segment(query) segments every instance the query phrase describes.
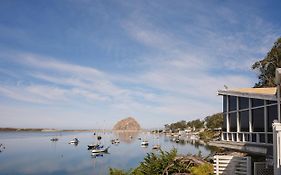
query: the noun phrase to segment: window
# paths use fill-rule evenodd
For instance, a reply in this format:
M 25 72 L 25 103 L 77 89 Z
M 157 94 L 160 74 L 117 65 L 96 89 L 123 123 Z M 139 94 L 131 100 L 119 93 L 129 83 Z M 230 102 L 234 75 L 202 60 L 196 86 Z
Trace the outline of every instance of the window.
M 278 102 L 276 101 L 272 101 L 268 100 L 267 99 L 266 104 L 273 104 Z
M 267 109 L 267 124 L 268 132 L 272 132 L 272 124 L 274 120 L 278 119 L 278 116 L 277 105 L 272 105 L 274 106 L 268 106 Z
M 225 94 L 223 97 L 223 111 L 224 113 L 227 112 L 227 96 Z
M 265 105 L 264 104 L 264 100 L 258 99 L 252 99 L 252 107 L 257 107 Z
M 232 113 L 229 113 L 229 122 L 230 132 L 237 132 L 237 119 L 236 112 Z
M 249 99 L 244 97 L 239 97 L 239 109 L 245 109 L 249 108 Z
M 245 111 L 239 113 L 240 116 L 239 120 L 240 118 L 240 131 L 245 132 L 249 132 L 249 110 Z
M 223 114 L 223 122 L 222 131 L 227 131 L 226 127 L 227 129 L 227 120 L 226 116 L 227 118 L 226 114 Z
M 229 96 L 229 111 L 232 111 L 237 110 L 237 97 L 235 96 Z
M 252 110 L 252 119 L 253 131 L 256 132 L 264 132 L 264 108 L 260 108 Z

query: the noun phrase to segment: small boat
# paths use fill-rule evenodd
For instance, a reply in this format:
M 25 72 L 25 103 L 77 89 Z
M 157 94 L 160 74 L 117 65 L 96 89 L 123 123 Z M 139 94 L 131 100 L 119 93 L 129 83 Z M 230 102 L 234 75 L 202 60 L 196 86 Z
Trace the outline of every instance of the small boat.
M 161 148 L 162 147 L 158 144 L 157 144 L 155 145 L 154 145 L 152 149 L 157 150 Z
M 139 140 L 141 140 L 140 136 L 138 139 Z
M 58 138 L 51 138 L 50 141 L 55 142 L 59 140 Z
M 68 143 L 70 144 L 78 144 L 79 142 L 80 141 L 76 138 L 75 138 Z
M 114 139 L 110 141 L 112 142 L 110 143 L 115 144 L 119 144 L 120 143 L 119 139 Z
M 144 146 L 148 146 L 149 144 L 150 143 L 146 140 L 145 140 L 141 142 L 141 145 Z
M 92 153 L 107 153 L 109 148 L 109 147 L 105 148 L 97 148 L 92 150 Z
M 181 141 L 178 139 L 177 138 L 175 142 L 178 143 Z
M 102 148 L 104 147 L 98 144 L 89 144 L 91 145 L 87 145 L 89 150 L 92 149 Z

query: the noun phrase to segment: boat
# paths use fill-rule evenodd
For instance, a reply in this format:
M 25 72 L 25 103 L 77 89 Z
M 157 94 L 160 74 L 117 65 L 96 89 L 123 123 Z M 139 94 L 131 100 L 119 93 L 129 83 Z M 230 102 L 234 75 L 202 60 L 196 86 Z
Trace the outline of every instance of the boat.
M 158 144 L 157 144 L 155 145 L 154 145 L 152 149 L 157 150 L 161 148 L 162 147 Z
M 144 146 L 148 146 L 149 144 L 150 143 L 146 140 L 145 140 L 141 142 L 141 145 Z
M 103 148 L 103 146 L 98 144 L 89 144 L 91 145 L 86 145 L 88 146 L 88 150 L 92 149 Z
M 92 150 L 92 153 L 107 153 L 109 148 L 109 147 L 105 148 L 97 148 Z
M 55 142 L 59 140 L 58 138 L 51 138 L 50 141 Z
M 141 140 L 141 137 L 139 137 L 138 140 Z
M 152 148 L 154 150 L 159 150 L 161 148 L 160 144 L 159 131 L 158 129 L 158 136 L 156 136 L 157 142 L 157 144 L 154 144 Z M 155 141 L 155 136 L 154 139 Z
M 115 144 L 119 144 L 120 143 L 119 139 L 114 139 L 110 141 L 112 142 L 110 143 Z
M 79 142 L 80 141 L 76 138 L 75 138 L 68 143 L 70 144 L 78 144 Z

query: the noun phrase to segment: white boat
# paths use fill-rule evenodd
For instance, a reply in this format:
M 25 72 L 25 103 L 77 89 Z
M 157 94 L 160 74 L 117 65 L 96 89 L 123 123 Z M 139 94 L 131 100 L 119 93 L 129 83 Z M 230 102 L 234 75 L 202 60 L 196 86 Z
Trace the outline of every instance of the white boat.
M 141 142 L 141 145 L 144 146 L 148 146 L 149 144 L 150 143 L 146 140 L 145 140 Z
M 120 143 L 119 139 L 114 139 L 110 141 L 112 142 L 110 143 L 115 144 L 119 144 Z
M 76 138 L 75 138 L 68 143 L 70 144 L 78 144 L 79 142 L 80 141 Z
M 155 145 L 154 145 L 152 149 L 157 150 L 161 148 L 162 147 L 158 144 L 157 144 Z
M 107 153 L 109 148 L 109 147 L 105 148 L 97 148 L 92 150 L 92 153 Z

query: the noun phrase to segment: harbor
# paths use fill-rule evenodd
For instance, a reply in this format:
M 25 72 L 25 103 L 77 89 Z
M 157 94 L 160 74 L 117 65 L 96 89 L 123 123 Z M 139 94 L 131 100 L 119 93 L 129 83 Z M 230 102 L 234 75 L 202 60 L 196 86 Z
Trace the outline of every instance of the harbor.
M 143 159 L 146 154 L 152 152 L 157 153 L 157 150 L 153 150 L 153 145 L 157 143 L 154 135 L 147 132 L 139 132 L 131 138 L 129 137 L 120 137 L 120 133 L 110 132 L 100 132 L 95 135 L 91 132 L 62 132 L 57 141 L 54 142 L 49 140 L 58 134 L 51 132 L 34 132 L 27 134 L 23 132 L 1 132 L 0 139 L 6 149 L 0 153 L 0 160 L 1 164 L 0 169 L 1 174 L 58 174 L 108 174 L 109 168 L 120 168 L 128 170 L 137 166 Z M 202 145 L 185 141 L 180 143 L 172 142 L 170 137 L 161 134 L 159 137 L 159 141 L 162 150 L 169 151 L 174 148 L 177 148 L 179 154 L 196 154 L 200 151 L 204 157 L 210 155 L 211 149 Z M 97 135 L 101 136 L 100 144 L 109 148 L 107 153 L 93 154 L 92 150 L 88 150 L 88 144 L 97 143 Z M 143 142 L 137 138 L 145 138 L 150 144 L 146 147 L 142 147 L 140 142 Z M 79 138 L 79 144 L 68 144 L 74 138 Z M 112 144 L 111 140 L 118 137 L 120 140 L 120 144 Z

